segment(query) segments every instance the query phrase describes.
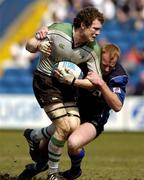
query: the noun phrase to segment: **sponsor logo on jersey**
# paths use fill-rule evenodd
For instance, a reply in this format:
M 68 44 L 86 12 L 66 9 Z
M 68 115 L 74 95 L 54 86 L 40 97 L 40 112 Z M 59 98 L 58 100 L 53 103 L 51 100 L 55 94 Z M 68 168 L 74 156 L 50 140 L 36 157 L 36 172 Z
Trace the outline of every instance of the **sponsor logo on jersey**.
M 59 47 L 62 49 L 64 49 L 65 45 L 61 43 L 60 42 Z
M 118 87 L 114 87 L 113 90 L 114 93 L 121 93 L 121 89 Z

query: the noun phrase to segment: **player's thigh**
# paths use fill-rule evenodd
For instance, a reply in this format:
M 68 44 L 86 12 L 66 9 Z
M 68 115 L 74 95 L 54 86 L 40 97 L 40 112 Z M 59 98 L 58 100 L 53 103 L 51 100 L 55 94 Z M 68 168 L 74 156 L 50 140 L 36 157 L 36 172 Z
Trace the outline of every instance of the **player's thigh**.
M 80 123 L 80 118 L 78 117 L 73 116 L 69 116 L 69 120 L 68 118 L 70 129 L 70 133 L 71 133 L 77 129 L 78 127 L 79 129 Z
M 77 128 L 80 124 L 80 117 L 78 108 L 76 104 L 76 102 L 67 102 L 65 103 L 57 103 L 49 105 L 48 105 L 44 107 L 45 111 L 50 118 L 54 123 L 55 125 L 59 127 L 59 126 L 63 128 L 64 126 L 64 129 L 70 128 L 71 130 L 71 131 Z
M 62 102 L 59 102 L 55 103 L 51 103 L 47 105 L 44 106 L 44 109 L 46 113 L 52 122 L 54 122 L 54 121 L 65 117 L 66 115 L 67 117 L 67 112 L 65 108 L 63 103 Z
M 70 132 L 69 117 L 67 114 L 67 113 L 66 109 L 63 103 L 55 103 L 53 104 L 52 104 L 44 106 L 44 109 L 46 113 L 51 120 L 55 126 L 55 128 L 54 137 L 60 140 L 66 140 Z
M 69 136 L 68 141 L 68 148 L 72 150 L 74 150 L 82 147 L 89 143 L 93 140 L 95 139 L 96 135 L 96 129 L 93 124 L 87 122 L 79 126 L 79 128 L 78 128 Z
M 70 128 L 70 132 L 72 132 L 79 127 L 80 123 L 80 117 L 78 108 L 75 102 L 67 102 L 69 103 L 65 103 L 65 107 L 68 115 L 70 117 L 68 119 Z

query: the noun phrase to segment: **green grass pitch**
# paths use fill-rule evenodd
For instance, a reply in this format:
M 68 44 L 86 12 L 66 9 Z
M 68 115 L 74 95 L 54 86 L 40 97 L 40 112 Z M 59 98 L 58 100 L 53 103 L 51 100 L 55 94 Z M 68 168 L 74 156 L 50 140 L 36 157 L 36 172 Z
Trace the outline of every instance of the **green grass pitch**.
M 82 180 L 144 180 L 144 133 L 134 133 L 122 132 L 124 133 L 116 132 L 118 133 L 112 132 L 104 132 L 100 137 L 90 144 L 85 148 L 86 152 L 86 156 L 82 164 L 83 174 L 79 179 Z M 23 169 L 26 164 L 32 162 L 29 156 L 28 151 L 28 146 L 23 136 L 23 131 L 10 131 L 0 130 L 0 174 L 4 174 L 8 173 L 12 177 L 17 176 Z M 60 166 L 62 170 L 69 168 L 70 164 L 66 151 L 66 147 L 65 145 L 63 156 L 62 155 Z M 37 176 L 37 179 L 42 179 L 46 178 L 46 171 Z

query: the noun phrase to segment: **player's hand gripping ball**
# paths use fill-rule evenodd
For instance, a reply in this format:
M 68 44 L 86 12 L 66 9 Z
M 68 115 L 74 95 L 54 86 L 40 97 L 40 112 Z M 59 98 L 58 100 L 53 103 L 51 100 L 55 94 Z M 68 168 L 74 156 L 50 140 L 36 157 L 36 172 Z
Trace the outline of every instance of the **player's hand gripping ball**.
M 53 73 L 55 77 L 57 77 L 58 80 L 62 83 L 68 84 L 71 85 L 74 83 L 75 79 L 82 79 L 84 75 L 83 74 L 82 70 L 75 64 L 71 62 L 67 61 L 62 61 L 60 62 L 55 64 L 54 66 Z

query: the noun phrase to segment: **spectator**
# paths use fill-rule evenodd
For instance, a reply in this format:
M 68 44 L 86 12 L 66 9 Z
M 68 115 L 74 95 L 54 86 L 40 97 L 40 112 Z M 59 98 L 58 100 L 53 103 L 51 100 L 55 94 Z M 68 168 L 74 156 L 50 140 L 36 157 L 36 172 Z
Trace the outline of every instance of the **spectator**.
M 131 50 L 124 54 L 123 58 L 123 62 L 122 63 L 125 68 L 128 72 L 129 73 L 133 72 L 135 68 L 141 61 L 141 55 L 138 49 L 134 47 L 131 49 Z
M 25 49 L 26 40 L 25 39 L 20 41 L 19 42 L 12 45 L 11 50 L 12 59 L 16 67 L 25 68 L 29 68 L 31 63 L 31 61 L 34 57 L 34 54 L 33 54 L 29 52 Z
M 53 23 L 54 22 L 63 22 L 67 15 L 67 8 L 68 4 L 67 0 L 52 0 L 54 1 L 50 1 L 48 4 L 48 8 L 46 12 L 44 14 L 42 21 L 43 21 L 42 24 L 45 25 L 49 25 Z

